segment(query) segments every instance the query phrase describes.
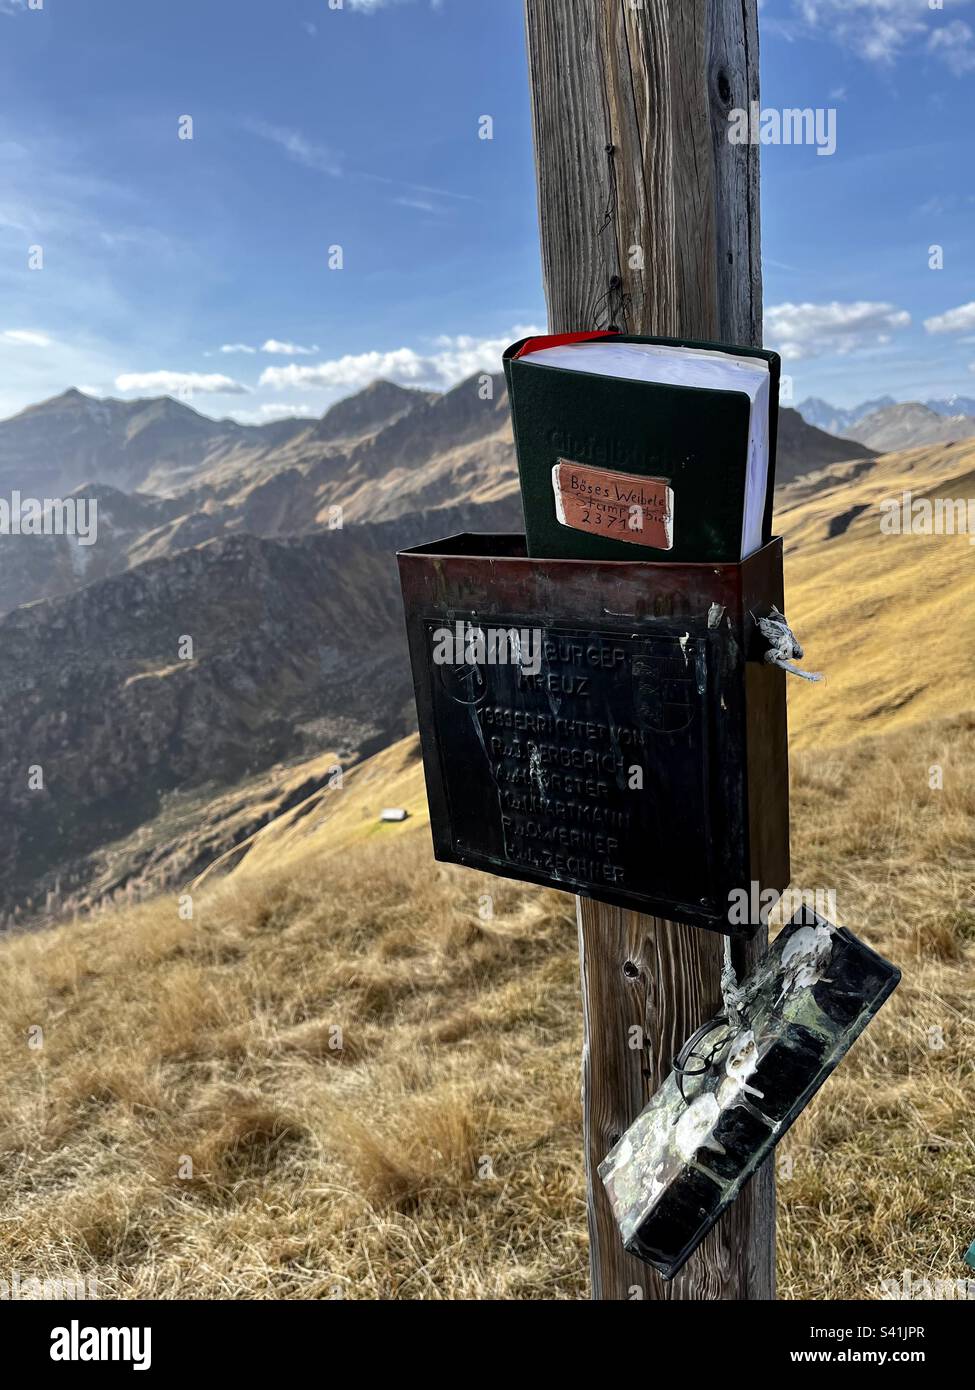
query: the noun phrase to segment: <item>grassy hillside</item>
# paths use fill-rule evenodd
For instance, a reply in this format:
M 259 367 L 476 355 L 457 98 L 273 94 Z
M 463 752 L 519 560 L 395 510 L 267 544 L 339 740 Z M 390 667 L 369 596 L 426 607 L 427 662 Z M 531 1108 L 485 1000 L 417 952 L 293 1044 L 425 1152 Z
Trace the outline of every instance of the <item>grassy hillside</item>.
M 572 898 L 433 864 L 423 824 L 371 828 L 339 855 L 297 854 L 258 873 L 235 872 L 196 893 L 193 920 L 181 920 L 173 897 L 6 942 L 0 955 L 0 1072 L 8 1098 L 0 1154 L 7 1204 L 0 1235 L 0 1266 L 41 1275 L 95 1272 L 106 1292 L 171 1297 L 579 1297 L 587 1291 L 578 1087 L 580 1011 Z M 975 1231 L 975 1156 L 968 1131 L 973 1098 L 975 886 L 975 719 L 961 717 L 795 763 L 794 835 L 797 882 L 835 885 L 841 917 L 905 968 L 905 982 L 782 1146 L 793 1172 L 780 1183 L 780 1280 L 782 1297 L 868 1297 L 903 1269 L 957 1278 L 959 1254 Z M 930 763 L 945 766 L 944 790 L 928 789 Z M 354 783 L 343 791 L 353 823 L 362 807 Z M 28 1029 L 42 1025 L 43 1048 L 28 1047 Z M 493 918 L 480 916 L 482 893 L 493 895 Z
M 883 457 L 866 466 L 861 462 L 836 466 L 785 489 L 776 505 L 776 529 L 787 538 L 786 610 L 807 651 L 808 664 L 827 673 L 826 687 L 813 687 L 794 681 L 790 687 L 790 718 L 794 747 L 843 742 L 971 708 L 975 689 L 975 648 L 971 615 L 975 609 L 975 549 L 968 535 L 881 535 L 879 502 L 910 490 L 914 497 L 968 498 L 975 495 L 975 443 L 930 446 Z
M 173 894 L 0 943 L 0 1076 L 7 1101 L 0 1141 L 5 1208 L 0 1230 L 0 1275 L 97 1275 L 104 1294 L 171 1297 L 576 1298 L 588 1291 L 579 1090 L 580 1014 L 573 899 L 432 862 L 416 740 L 406 740 L 347 774 L 341 790 L 320 786 L 303 799 L 300 768 L 276 819 L 238 846 L 194 887 L 191 921 Z M 882 1278 L 965 1276 L 959 1257 L 975 1235 L 975 1154 L 969 1130 L 975 1095 L 975 841 L 975 725 L 972 644 L 959 619 L 972 605 L 968 538 L 882 537 L 869 510 L 837 529 L 835 518 L 907 486 L 954 496 L 975 456 L 959 447 L 917 452 L 797 484 L 785 498 L 779 526 L 790 536 L 787 610 L 826 686 L 791 685 L 794 883 L 835 889 L 839 917 L 905 969 L 903 984 L 780 1147 L 780 1297 L 877 1298 Z M 382 805 L 408 808 L 406 823 L 378 825 Z M 943 787 L 931 788 L 931 765 L 941 768 Z
M 273 867 L 284 868 L 308 856 L 327 857 L 341 855 L 374 836 L 389 841 L 430 823 L 417 735 L 400 741 L 342 774 L 340 783 L 321 774 L 330 770 L 320 761 L 314 765 L 317 776 L 308 778 L 309 763 L 290 771 L 292 786 L 311 779 L 325 783 L 219 857 L 195 881 L 194 888 L 208 884 L 230 871 L 240 878 L 258 877 Z M 384 807 L 404 808 L 408 814 L 407 821 L 380 824 L 379 817 Z

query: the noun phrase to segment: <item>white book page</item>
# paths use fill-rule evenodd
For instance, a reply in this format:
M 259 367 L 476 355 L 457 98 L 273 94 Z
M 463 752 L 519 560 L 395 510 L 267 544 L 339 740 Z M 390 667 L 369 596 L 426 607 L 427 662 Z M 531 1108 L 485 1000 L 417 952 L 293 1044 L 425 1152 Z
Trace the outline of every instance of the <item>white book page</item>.
M 769 365 L 766 360 L 717 351 L 652 344 L 617 343 L 609 339 L 542 349 L 525 355 L 520 361 L 619 378 L 703 389 L 740 391 L 748 395 L 751 403 L 741 548 L 741 559 L 761 547 L 768 475 L 770 389 Z

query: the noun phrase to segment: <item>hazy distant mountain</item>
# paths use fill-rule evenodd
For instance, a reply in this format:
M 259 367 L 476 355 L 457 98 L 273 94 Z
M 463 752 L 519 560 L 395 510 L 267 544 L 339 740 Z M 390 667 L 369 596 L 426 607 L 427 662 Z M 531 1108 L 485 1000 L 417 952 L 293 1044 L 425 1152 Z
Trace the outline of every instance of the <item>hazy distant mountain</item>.
M 289 420 L 259 427 L 210 420 L 170 398 L 138 402 L 98 401 L 73 390 L 0 423 L 0 495 L 18 488 L 24 496 L 94 498 L 97 502 L 97 544 L 82 547 L 71 536 L 0 536 L 0 613 L 36 599 L 62 594 L 95 580 L 212 540 L 245 532 L 266 537 L 298 535 L 336 526 L 388 520 L 412 511 L 512 496 L 518 489 L 503 377 L 498 376 L 493 397 L 485 400 L 477 377 L 444 394 L 409 390 L 381 380 L 331 408 L 321 420 Z
M 809 397 L 798 405 L 798 411 L 806 422 L 830 434 L 839 435 L 845 434 L 849 427 L 865 415 L 896 403 L 892 397 L 884 396 L 851 408 L 836 407 L 819 398 Z
M 958 442 L 975 435 L 975 418 L 963 414 L 948 416 L 941 414 L 918 402 L 911 402 L 890 406 L 869 414 L 849 428 L 849 435 L 877 452 L 885 453 L 929 444 Z
M 975 398 L 970 398 L 958 395 L 954 395 L 945 399 L 937 400 L 929 400 L 924 403 L 928 408 L 938 414 L 950 416 L 965 415 L 975 417 Z
M 917 402 L 898 403 L 888 395 L 848 408 L 836 407 L 819 398 L 809 397 L 797 409 L 807 422 L 829 433 L 860 441 L 879 451 L 896 450 L 934 442 L 951 442 L 969 437 L 975 424 L 975 399 L 957 395 L 946 398 L 929 400 L 923 404 Z M 951 423 L 942 427 L 931 416 L 942 417 Z
M 782 409 L 779 413 L 776 476 L 777 485 L 782 486 L 807 473 L 813 472 L 840 461 L 868 458 L 872 456 L 871 448 L 844 438 L 838 438 L 807 423 L 798 410 Z
M 0 487 L 34 497 L 58 496 L 88 482 L 107 483 L 125 491 L 170 491 L 201 465 L 245 444 L 254 450 L 267 450 L 310 428 L 308 420 L 287 420 L 263 426 L 242 426 L 231 420 L 214 421 L 170 397 L 136 400 L 96 399 L 72 388 L 61 395 L 28 408 L 0 424 Z

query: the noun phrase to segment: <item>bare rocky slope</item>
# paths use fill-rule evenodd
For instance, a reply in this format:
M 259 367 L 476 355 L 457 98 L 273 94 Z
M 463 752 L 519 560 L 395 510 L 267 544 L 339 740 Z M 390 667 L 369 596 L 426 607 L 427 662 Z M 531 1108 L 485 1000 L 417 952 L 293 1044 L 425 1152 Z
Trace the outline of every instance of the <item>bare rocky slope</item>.
M 12 812 L 0 851 L 1 911 L 26 913 L 85 901 L 97 851 L 173 812 L 172 798 L 206 799 L 270 768 L 328 751 L 346 765 L 408 732 L 414 717 L 394 551 L 421 540 L 466 529 L 515 529 L 518 514 L 511 501 L 413 514 L 393 521 L 276 540 L 246 534 L 214 540 L 86 586 L 69 595 L 21 607 L 0 620 L 0 774 Z

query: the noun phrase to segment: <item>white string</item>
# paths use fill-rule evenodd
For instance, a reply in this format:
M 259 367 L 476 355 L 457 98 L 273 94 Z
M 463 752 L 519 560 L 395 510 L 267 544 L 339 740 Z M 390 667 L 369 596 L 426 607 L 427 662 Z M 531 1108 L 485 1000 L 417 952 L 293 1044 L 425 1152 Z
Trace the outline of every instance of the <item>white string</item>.
M 804 652 L 782 613 L 773 605 L 769 617 L 757 619 L 757 627 L 770 646 L 764 655 L 764 661 L 778 666 L 788 672 L 809 681 L 817 682 L 823 680 L 823 676 L 819 673 L 808 672 L 795 665 L 793 661 L 803 659 Z
M 725 935 L 724 940 L 724 965 L 721 977 L 721 990 L 724 1007 L 730 1025 L 737 1030 L 740 1026 L 742 998 L 732 957 L 732 944 L 730 936 Z

